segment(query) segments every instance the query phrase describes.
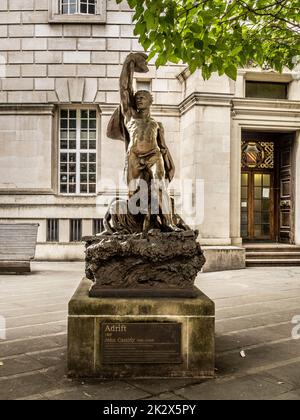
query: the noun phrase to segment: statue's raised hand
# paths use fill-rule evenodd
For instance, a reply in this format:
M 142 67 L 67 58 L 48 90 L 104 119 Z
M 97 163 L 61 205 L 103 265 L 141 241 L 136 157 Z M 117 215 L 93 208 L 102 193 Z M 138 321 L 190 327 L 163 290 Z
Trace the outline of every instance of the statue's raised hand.
M 134 63 L 134 71 L 140 73 L 147 73 L 149 70 L 147 63 L 147 58 L 148 58 L 147 54 L 139 52 L 140 53 L 132 53 L 127 56 L 126 61 L 128 63 Z

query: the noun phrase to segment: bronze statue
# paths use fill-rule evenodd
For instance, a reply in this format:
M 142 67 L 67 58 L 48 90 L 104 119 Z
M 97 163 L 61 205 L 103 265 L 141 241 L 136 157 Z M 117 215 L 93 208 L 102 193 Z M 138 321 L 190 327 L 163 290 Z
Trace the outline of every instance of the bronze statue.
M 172 181 L 175 171 L 174 163 L 165 142 L 163 125 L 151 117 L 150 108 L 153 100 L 150 92 L 146 91 L 133 92 L 133 78 L 134 72 L 145 73 L 149 71 L 147 64 L 147 55 L 143 53 L 130 53 L 124 63 L 120 78 L 120 88 L 121 104 L 114 113 L 108 126 L 107 136 L 113 139 L 124 140 L 126 149 L 126 162 L 125 169 L 127 182 L 129 190 L 129 200 L 138 191 L 140 179 L 146 181 L 148 186 L 148 208 L 141 222 L 141 217 L 135 217 L 131 214 L 119 216 L 117 206 L 125 207 L 123 202 L 117 198 L 112 206 L 105 219 L 106 233 L 112 233 L 121 231 L 131 233 L 141 231 L 147 231 L 153 228 L 159 228 L 164 231 L 180 231 L 182 226 L 177 226 L 173 212 L 173 205 L 167 191 L 167 183 Z M 151 183 L 153 183 L 158 195 L 157 199 L 159 207 L 159 219 L 151 213 Z M 109 225 L 112 218 L 114 229 Z
M 146 54 L 133 53 L 126 58 L 120 78 L 121 104 L 111 118 L 107 132 L 108 137 L 124 141 L 126 149 L 126 178 L 129 192 L 127 200 L 117 197 L 112 201 L 104 219 L 105 231 L 95 237 L 86 238 L 86 276 L 94 282 L 88 295 L 92 297 L 196 297 L 198 292 L 194 285 L 194 281 L 205 261 L 200 245 L 197 241 L 198 231 L 192 231 L 174 211 L 174 204 L 167 191 L 167 183 L 173 179 L 175 169 L 173 161 L 165 142 L 162 124 L 151 117 L 150 110 L 153 96 L 147 91 L 138 91 L 135 95 L 133 89 L 133 72 L 147 72 Z M 137 205 L 134 210 L 132 205 L 137 196 L 142 203 L 146 194 L 146 198 L 143 205 Z M 165 212 L 164 200 L 171 204 Z M 155 212 L 152 207 L 153 195 L 156 202 Z M 146 184 L 146 193 L 140 194 Z M 150 188 L 153 184 L 157 187 L 154 191 Z

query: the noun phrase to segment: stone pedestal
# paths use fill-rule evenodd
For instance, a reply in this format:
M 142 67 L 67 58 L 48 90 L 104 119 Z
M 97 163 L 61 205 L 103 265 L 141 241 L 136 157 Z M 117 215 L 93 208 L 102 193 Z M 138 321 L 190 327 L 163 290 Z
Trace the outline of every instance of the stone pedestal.
M 182 377 L 201 378 L 214 376 L 215 359 L 214 338 L 215 311 L 213 302 L 198 289 L 195 298 L 169 298 L 165 297 L 157 298 L 95 298 L 89 297 L 89 292 L 92 282 L 84 277 L 69 304 L 68 331 L 68 373 L 70 377 L 92 377 L 104 379 L 122 378 L 171 377 Z M 143 337 L 143 330 L 148 332 L 147 338 Z

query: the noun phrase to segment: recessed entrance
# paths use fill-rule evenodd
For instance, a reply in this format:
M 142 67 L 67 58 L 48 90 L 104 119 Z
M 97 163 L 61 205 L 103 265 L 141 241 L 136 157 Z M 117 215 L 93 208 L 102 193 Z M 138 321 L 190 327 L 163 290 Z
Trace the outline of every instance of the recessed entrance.
M 274 199 L 273 174 L 265 172 L 249 172 L 242 172 L 242 203 L 241 207 L 242 217 L 241 225 L 243 238 L 250 240 L 273 240 L 274 222 Z
M 273 242 L 294 243 L 294 172 L 293 157 L 294 135 L 289 133 L 243 132 L 242 141 L 241 202 L 241 235 L 244 241 L 261 242 Z

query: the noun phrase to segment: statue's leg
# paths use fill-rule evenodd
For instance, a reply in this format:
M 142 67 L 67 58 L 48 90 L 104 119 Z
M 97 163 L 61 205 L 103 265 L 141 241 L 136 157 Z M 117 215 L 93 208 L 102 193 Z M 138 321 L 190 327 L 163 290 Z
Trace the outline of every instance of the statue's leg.
M 116 232 L 115 231 L 112 227 L 110 223 L 112 217 L 111 216 L 110 212 L 107 212 L 103 221 L 104 227 L 105 230 L 98 236 L 102 235 L 106 235 L 107 234 L 112 235 Z
M 159 204 L 160 216 L 162 224 L 167 230 L 176 231 L 181 231 L 181 229 L 176 226 L 173 222 L 172 213 L 173 215 L 172 204 L 171 199 L 167 189 L 165 174 L 164 163 L 162 156 L 160 156 L 157 160 L 153 168 L 153 172 L 155 185 L 155 188 L 158 193 Z
M 129 198 L 133 196 L 136 192 L 141 172 L 140 164 L 138 158 L 134 153 L 130 153 L 128 156 L 127 180 L 129 192 Z
M 109 208 L 104 217 L 103 221 L 104 231 L 100 233 L 96 234 L 96 236 L 99 236 L 112 235 L 115 233 L 115 229 L 111 226 L 112 214 L 114 206 L 118 199 L 116 198 L 111 201 Z
M 153 166 L 154 166 L 157 158 L 156 155 L 152 156 L 148 157 L 149 158 L 144 158 L 144 179 L 147 183 L 148 191 L 147 190 L 148 196 L 148 211 L 145 217 L 143 225 L 143 231 L 148 231 L 153 227 L 152 224 L 152 216 L 156 213 L 152 213 L 152 187 L 152 182 L 154 178 Z M 155 226 L 157 225 L 155 222 Z

